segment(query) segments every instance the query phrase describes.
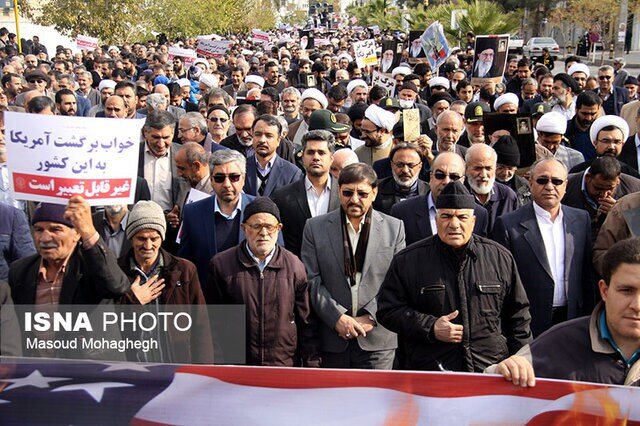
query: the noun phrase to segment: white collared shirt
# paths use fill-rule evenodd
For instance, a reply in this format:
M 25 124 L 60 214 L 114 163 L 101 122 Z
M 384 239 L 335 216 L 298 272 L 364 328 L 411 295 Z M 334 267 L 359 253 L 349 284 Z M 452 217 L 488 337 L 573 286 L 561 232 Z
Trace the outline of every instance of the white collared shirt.
M 432 236 L 433 235 L 437 234 L 436 219 L 437 212 L 436 210 L 435 203 L 433 197 L 433 193 L 430 191 L 427 198 L 428 211 L 429 215 L 429 219 L 432 232 Z
M 232 213 L 228 215 L 221 211 L 217 200 L 217 196 L 215 196 L 214 199 L 214 214 L 218 213 L 224 218 L 227 220 L 234 220 L 236 216 L 240 211 L 241 213 L 241 197 L 239 197 L 236 206 L 232 212 Z
M 552 111 L 557 112 L 563 115 L 567 120 L 567 121 L 572 119 L 574 117 L 575 113 L 575 101 L 572 101 L 568 108 L 566 108 L 560 104 L 555 105 L 552 109 Z
M 324 188 L 320 194 L 318 194 L 307 176 L 305 179 L 305 186 L 307 201 L 311 213 L 311 217 L 315 217 L 324 214 L 328 213 L 329 207 L 332 180 L 330 176 L 329 177 Z
M 364 215 L 359 226 L 359 230 L 356 232 L 350 220 L 346 217 L 347 223 L 347 227 L 349 239 L 351 244 L 352 254 L 355 257 L 357 247 L 365 219 Z M 351 307 L 352 311 L 352 315 L 355 317 L 357 315 L 358 307 L 358 291 L 362 276 L 362 272 L 356 272 L 355 279 L 355 285 L 351 286 L 352 305 Z
M 545 252 L 552 275 L 554 283 L 553 307 L 567 306 L 567 286 L 565 280 L 565 233 L 562 208 L 555 219 L 552 223 L 550 213 L 543 209 L 533 201 L 533 206 L 539 228 L 541 233 L 545 248 Z
M 640 165 L 640 139 L 637 133 L 635 136 L 635 140 L 636 154 L 638 161 L 638 165 Z
M 265 167 L 266 168 L 262 168 L 256 157 L 256 190 L 260 187 L 262 182 L 259 177 L 259 175 L 260 175 L 264 176 L 270 173 L 274 163 L 277 156 L 277 154 L 274 154 L 272 158 L 267 163 Z M 266 187 L 266 183 L 265 181 L 265 185 Z
M 164 211 L 169 211 L 173 209 L 172 200 L 172 193 L 171 188 L 172 178 L 171 161 L 168 150 L 165 156 L 159 158 L 154 155 L 145 143 L 144 156 L 144 177 L 149 186 L 151 194 L 151 200 L 160 205 Z

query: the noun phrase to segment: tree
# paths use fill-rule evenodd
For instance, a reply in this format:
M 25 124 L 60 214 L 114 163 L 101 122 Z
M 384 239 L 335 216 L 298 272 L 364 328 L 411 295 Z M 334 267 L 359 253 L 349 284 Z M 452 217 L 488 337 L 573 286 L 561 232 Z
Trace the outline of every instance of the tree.
M 398 29 L 402 28 L 403 19 L 398 8 L 391 5 L 391 0 L 372 0 L 361 6 L 354 6 L 347 8 L 348 13 L 356 17 L 358 25 L 367 27 L 368 26 L 378 25 L 382 29 Z

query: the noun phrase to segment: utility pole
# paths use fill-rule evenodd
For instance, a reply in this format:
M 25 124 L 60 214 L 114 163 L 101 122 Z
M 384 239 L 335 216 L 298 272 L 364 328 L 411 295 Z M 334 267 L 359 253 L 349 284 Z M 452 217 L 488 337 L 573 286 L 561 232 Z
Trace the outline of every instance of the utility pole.
M 625 41 L 627 29 L 628 22 L 628 0 L 620 0 L 618 23 L 617 30 L 613 36 L 615 37 L 615 57 L 623 57 L 625 50 Z

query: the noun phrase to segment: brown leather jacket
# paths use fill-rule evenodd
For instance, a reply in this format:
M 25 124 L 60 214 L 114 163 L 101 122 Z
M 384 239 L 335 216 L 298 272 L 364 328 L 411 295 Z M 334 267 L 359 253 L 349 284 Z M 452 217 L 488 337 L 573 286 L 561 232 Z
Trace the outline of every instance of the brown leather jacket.
M 289 251 L 276 245 L 274 255 L 262 272 L 248 253 L 245 241 L 237 246 L 216 255 L 210 260 L 207 284 L 207 294 L 212 294 L 213 299 L 207 303 L 234 304 L 246 304 L 246 363 L 250 365 L 295 366 L 318 367 L 320 363 L 317 349 L 318 341 L 317 320 L 311 309 L 305 268 L 301 261 Z

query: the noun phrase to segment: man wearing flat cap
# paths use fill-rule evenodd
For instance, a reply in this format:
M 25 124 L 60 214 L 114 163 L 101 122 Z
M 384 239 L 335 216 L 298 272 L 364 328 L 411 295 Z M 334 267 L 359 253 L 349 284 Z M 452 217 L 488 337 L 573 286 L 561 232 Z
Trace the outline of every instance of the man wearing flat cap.
M 584 156 L 578 151 L 563 145 L 563 136 L 566 131 L 567 122 L 562 114 L 554 111 L 551 111 L 540 118 L 536 125 L 536 129 L 538 136 L 537 143 L 550 151 L 556 159 L 562 161 L 569 170 L 575 166 L 584 162 Z
M 387 158 L 392 147 L 393 133 L 393 127 L 397 121 L 396 115 L 389 111 L 383 109 L 376 105 L 370 105 L 365 111 L 365 116 L 362 122 L 360 131 L 365 144 L 355 150 L 361 163 L 365 163 L 371 166 L 374 162 L 383 158 Z
M 341 208 L 330 213 L 309 219 L 304 227 L 302 249 L 302 260 L 305 265 L 310 287 L 311 301 L 321 321 L 320 327 L 322 366 L 332 368 L 391 369 L 397 342 L 396 335 L 377 323 L 377 296 L 383 279 L 393 255 L 405 247 L 404 227 L 401 221 L 376 211 L 371 207 L 377 195 L 377 176 L 369 165 L 358 163 L 349 165 L 341 171 L 338 182 Z
M 131 289 L 121 298 L 121 303 L 132 305 L 148 305 L 148 312 L 159 313 L 165 309 L 160 306 L 167 305 L 181 306 L 173 309 L 177 312 L 188 309 L 193 322 L 192 327 L 185 331 L 169 328 L 157 350 L 132 352 L 128 354 L 129 360 L 140 362 L 213 363 L 213 346 L 207 313 L 204 307 L 205 301 L 195 265 L 188 260 L 174 256 L 160 247 L 166 235 L 166 222 L 164 212 L 158 204 L 152 201 L 138 201 L 129 214 L 125 232 L 132 248 L 117 261 L 131 284 Z
M 243 304 L 246 308 L 246 361 L 247 365 L 294 366 L 317 367 L 321 364 L 318 353 L 318 334 L 316 317 L 311 308 L 306 272 L 303 264 L 294 254 L 276 244 L 278 234 L 282 227 L 279 209 L 273 201 L 265 197 L 258 197 L 246 207 L 242 225 L 247 240 L 213 257 L 209 264 L 208 285 L 213 290 L 215 304 Z
M 67 206 L 55 204 L 42 203 L 33 213 L 31 220 L 37 253 L 15 261 L 10 266 L 8 280 L 13 300 L 16 305 L 34 305 L 38 312 L 57 312 L 60 305 L 96 305 L 119 297 L 129 290 L 130 284 L 125 274 L 119 268 L 115 257 L 98 233 L 93 225 L 90 206 L 81 196 L 74 196 L 69 201 Z M 33 349 L 30 353 L 38 356 L 53 357 L 62 356 L 65 352 L 55 349 Z
M 515 261 L 508 251 L 496 243 L 472 234 L 475 220 L 474 212 L 475 200 L 460 181 L 448 183 L 435 201 L 437 234 L 414 244 L 394 256 L 378 296 L 378 320 L 380 324 L 399 334 L 405 343 L 406 361 L 404 367 L 408 369 L 439 371 L 481 371 L 495 360 L 503 360 L 531 341 L 529 303 L 518 275 Z

